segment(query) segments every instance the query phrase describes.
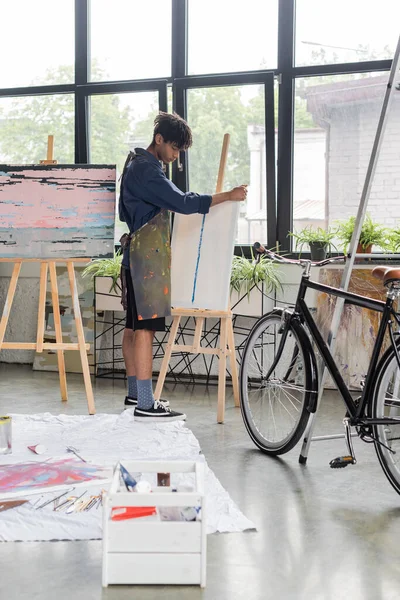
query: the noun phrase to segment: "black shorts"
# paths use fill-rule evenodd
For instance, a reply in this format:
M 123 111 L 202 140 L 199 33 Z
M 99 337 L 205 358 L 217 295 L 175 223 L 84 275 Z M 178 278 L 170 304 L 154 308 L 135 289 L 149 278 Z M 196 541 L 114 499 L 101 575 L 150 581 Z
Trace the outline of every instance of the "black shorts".
M 165 331 L 165 318 L 158 318 L 143 320 L 139 320 L 137 311 L 133 286 L 130 270 L 126 268 L 125 272 L 126 286 L 126 302 L 127 306 L 126 313 L 126 321 L 125 328 L 127 329 L 136 330 L 141 329 L 153 331 Z

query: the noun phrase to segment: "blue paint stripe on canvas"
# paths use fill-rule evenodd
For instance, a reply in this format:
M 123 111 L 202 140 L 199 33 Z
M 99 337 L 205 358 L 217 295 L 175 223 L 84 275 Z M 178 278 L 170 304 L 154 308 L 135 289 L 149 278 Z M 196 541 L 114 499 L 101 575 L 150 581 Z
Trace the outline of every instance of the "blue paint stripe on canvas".
M 201 229 L 200 232 L 200 237 L 199 241 L 197 259 L 195 272 L 192 296 L 192 303 L 194 303 L 196 290 L 198 273 L 198 269 L 199 265 L 201 250 L 205 220 L 206 215 L 204 214 L 203 216 Z

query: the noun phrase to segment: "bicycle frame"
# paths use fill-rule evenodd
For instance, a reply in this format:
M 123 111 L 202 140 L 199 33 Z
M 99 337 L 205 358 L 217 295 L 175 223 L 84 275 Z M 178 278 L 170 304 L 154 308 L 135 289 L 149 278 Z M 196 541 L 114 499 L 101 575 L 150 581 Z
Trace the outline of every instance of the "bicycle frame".
M 294 312 L 291 314 L 291 318 L 300 318 L 301 322 L 305 322 L 330 374 L 334 381 L 341 395 L 349 413 L 351 425 L 364 424 L 381 424 L 400 423 L 400 418 L 386 418 L 374 419 L 365 415 L 365 410 L 374 388 L 376 370 L 386 331 L 393 318 L 400 326 L 400 320 L 393 308 L 394 299 L 388 296 L 386 302 L 376 300 L 312 281 L 308 273 L 302 275 Z M 359 405 L 355 403 L 330 351 L 327 344 L 322 337 L 312 316 L 304 300 L 307 289 L 311 289 L 344 299 L 345 303 L 383 313 L 374 347 Z M 391 331 L 391 343 L 395 351 L 394 338 Z

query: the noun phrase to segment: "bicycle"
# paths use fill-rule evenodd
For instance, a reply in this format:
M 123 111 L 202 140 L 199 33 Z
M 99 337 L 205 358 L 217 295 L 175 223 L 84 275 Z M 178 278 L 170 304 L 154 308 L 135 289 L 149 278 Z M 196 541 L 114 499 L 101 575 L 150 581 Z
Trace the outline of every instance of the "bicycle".
M 385 474 L 396 491 L 400 494 L 400 427 L 396 428 L 400 423 L 400 396 L 400 316 L 395 312 L 394 303 L 400 296 L 400 268 L 375 267 L 373 273 L 387 289 L 387 302 L 373 299 L 312 281 L 310 277 L 311 265 L 321 266 L 337 261 L 337 256 L 314 264 L 309 260 L 293 260 L 280 256 L 256 243 L 253 247 L 257 256 L 267 255 L 279 262 L 300 264 L 303 271 L 294 308 L 275 308 L 255 323 L 246 342 L 240 369 L 240 381 L 241 409 L 244 422 L 251 439 L 262 451 L 270 455 L 284 454 L 293 448 L 302 437 L 311 414 L 316 411 L 319 387 L 319 376 L 314 344 L 331 376 L 348 410 L 344 419 L 345 437 L 349 454 L 332 460 L 330 465 L 333 469 L 357 463 L 351 437 L 351 428 L 355 428 L 358 435 L 365 442 L 374 443 L 378 458 Z M 382 313 L 381 319 L 366 377 L 362 383 L 361 396 L 354 400 L 343 378 L 331 352 L 319 331 L 316 323 L 304 300 L 307 289 L 311 289 L 341 298 L 347 303 Z M 389 334 L 390 345 L 380 358 L 387 330 Z

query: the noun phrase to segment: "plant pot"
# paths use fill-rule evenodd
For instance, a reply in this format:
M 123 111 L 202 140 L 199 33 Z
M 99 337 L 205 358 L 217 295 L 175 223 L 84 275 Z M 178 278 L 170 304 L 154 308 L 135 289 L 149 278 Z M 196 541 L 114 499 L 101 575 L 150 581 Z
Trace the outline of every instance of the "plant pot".
M 102 310 L 117 311 L 123 311 L 121 303 L 121 291 L 120 293 L 121 285 L 120 280 L 118 280 L 117 287 L 117 293 L 113 290 L 111 291 L 113 281 L 111 277 L 96 276 L 94 279 L 95 281 L 95 305 L 96 311 Z
M 372 244 L 368 245 L 369 246 L 364 247 L 359 243 L 357 247 L 356 253 L 371 253 L 372 251 Z
M 368 245 L 369 246 L 364 247 L 359 243 L 357 247 L 356 252 L 358 254 L 371 254 L 372 250 L 372 244 Z M 355 263 L 362 263 L 366 260 L 369 260 L 367 259 L 359 258 L 355 258 Z
M 326 259 L 327 249 L 328 245 L 324 242 L 309 242 L 310 251 L 311 255 L 311 260 L 318 262 Z

